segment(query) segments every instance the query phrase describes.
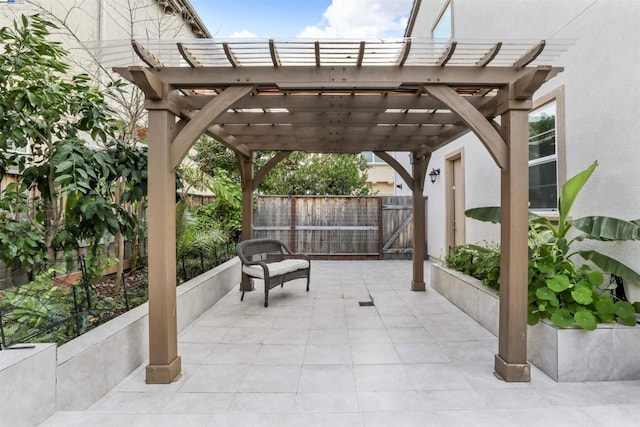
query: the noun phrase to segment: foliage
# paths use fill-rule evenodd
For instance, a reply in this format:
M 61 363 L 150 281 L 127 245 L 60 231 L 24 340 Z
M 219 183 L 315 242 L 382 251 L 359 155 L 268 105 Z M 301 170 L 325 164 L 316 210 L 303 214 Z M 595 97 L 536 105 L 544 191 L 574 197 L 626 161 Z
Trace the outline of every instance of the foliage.
M 462 245 L 454 248 L 445 258 L 445 264 L 450 268 L 462 272 L 467 275 L 477 278 L 486 286 L 499 291 L 500 253 L 496 248 L 489 248 L 477 245 Z
M 218 229 L 202 222 L 198 223 L 191 214 L 186 201 L 183 199 L 176 204 L 176 255 L 178 259 L 197 250 L 202 250 L 207 251 L 212 249 L 216 243 L 224 242 L 224 234 Z
M 572 255 L 579 254 L 585 259 L 593 261 L 596 266 L 608 273 L 620 276 L 625 280 L 637 280 L 638 274 L 620 262 L 595 251 L 583 251 L 571 252 L 571 245 L 586 238 L 604 240 L 638 240 L 640 231 L 639 224 L 608 217 L 586 217 L 575 220 L 568 220 L 571 208 L 582 188 L 597 166 L 597 162 L 568 180 L 563 187 L 558 202 L 559 219 L 557 226 L 546 218 L 530 213 L 529 218 L 528 309 L 528 323 L 533 325 L 542 319 L 550 319 L 557 326 L 563 328 L 576 324 L 583 329 L 594 330 L 598 322 L 612 323 L 618 320 L 623 324 L 632 326 L 636 323 L 634 307 L 626 301 L 613 301 L 609 291 L 617 285 L 603 288 L 604 275 L 599 271 L 594 271 L 587 264 L 577 267 L 571 260 Z M 498 222 L 500 217 L 499 208 L 479 208 L 466 211 L 467 216 L 485 221 Z M 486 252 L 476 252 L 476 257 L 469 259 L 460 256 L 455 260 L 463 265 L 463 271 L 477 269 L 476 265 L 486 265 L 490 263 L 477 258 L 486 256 Z M 573 227 L 584 233 L 570 240 L 566 233 Z M 457 262 L 448 263 L 454 268 Z M 464 263 L 474 263 L 472 268 Z
M 33 341 L 33 337 L 38 334 L 37 342 L 65 342 L 73 333 L 73 324 L 62 325 L 64 327 L 47 330 L 53 324 L 63 322 L 71 316 L 71 308 L 68 302 L 67 292 L 61 287 L 54 284 L 52 277 L 58 272 L 54 269 L 49 269 L 35 277 L 34 281 L 21 287 L 7 290 L 4 299 L 0 300 L 0 311 L 8 310 L 2 315 L 5 323 L 4 334 L 11 338 L 11 342 L 28 342 Z
M 9 169 L 20 174 L 19 184 L 0 193 L 0 205 L 6 206 L 16 200 L 22 202 L 12 211 L 5 210 L 3 214 L 9 227 L 0 238 L 0 252 L 5 256 L 11 253 L 22 254 L 16 260 L 25 267 L 43 261 L 42 241 L 33 237 L 37 230 L 44 233 L 44 243 L 50 255 L 56 250 L 78 249 L 78 240 L 83 239 L 93 243 L 94 254 L 102 237 L 119 233 L 132 235 L 137 219 L 114 200 L 112 184 L 118 180 L 126 180 L 126 187 L 120 203 L 130 203 L 141 199 L 146 193 L 146 152 L 133 149 L 115 140 L 116 124 L 112 117 L 114 112 L 104 101 L 110 90 L 118 91 L 121 83 L 115 83 L 102 92 L 91 85 L 89 76 L 82 74 L 68 76 L 67 52 L 57 43 L 49 40 L 50 30 L 57 27 L 37 16 L 23 17 L 11 27 L 0 28 L 0 43 L 4 53 L 0 59 L 0 174 Z M 34 199 L 32 209 L 25 209 L 28 192 L 35 189 L 40 196 Z M 12 234 L 24 233 L 25 239 L 11 239 L 15 247 L 7 243 Z
M 366 196 L 372 193 L 371 185 L 367 181 L 367 175 L 368 165 L 365 158 L 358 154 L 318 154 L 299 152 L 295 152 L 275 166 L 267 175 L 258 188 L 261 193 L 279 195 L 343 195 Z
M 364 157 L 358 154 L 318 154 L 299 152 L 294 152 L 271 170 L 259 186 L 258 191 L 263 194 L 288 195 L 349 195 L 364 196 L 372 194 L 372 187 L 367 181 L 367 171 L 369 166 Z M 239 182 L 240 178 L 236 156 L 233 151 L 213 139 L 207 137 L 200 139 L 196 145 L 197 153 L 193 158 L 197 163 L 200 169 L 212 176 L 218 174 L 220 169 L 227 171 L 229 178 L 233 181 Z M 268 152 L 258 152 L 255 163 L 258 168 L 264 165 L 274 153 Z
M 210 176 L 217 176 L 219 170 L 224 170 L 231 179 L 239 184 L 240 176 L 238 167 L 238 163 L 236 155 L 232 150 L 221 143 L 207 136 L 203 136 L 195 143 L 195 154 L 191 157 L 197 164 L 200 170 Z
M 640 240 L 640 220 L 628 221 L 610 217 L 596 216 L 589 216 L 569 221 L 571 208 L 584 185 L 595 170 L 599 163 L 595 162 L 587 168 L 571 178 L 563 185 L 558 202 L 558 213 L 559 217 L 557 225 L 553 223 L 547 218 L 539 216 L 532 212 L 529 212 L 530 226 L 536 226 L 539 238 L 546 241 L 557 244 L 561 248 L 569 248 L 575 243 L 586 239 L 606 241 Z M 626 281 L 636 283 L 640 282 L 640 275 L 625 264 L 595 250 L 578 250 L 574 252 L 567 252 L 566 256 L 571 257 L 577 254 L 584 259 L 592 262 L 605 272 L 621 277 Z M 484 207 L 466 210 L 465 214 L 474 219 L 496 223 L 500 221 L 500 207 Z M 569 240 L 568 233 L 573 228 L 583 233 Z
M 2 226 L 0 230 L 0 259 L 9 266 L 16 262 L 20 265 L 27 265 L 32 266 L 42 264 L 48 255 L 41 222 L 33 221 L 28 218 L 30 208 L 27 197 L 27 192 L 24 184 L 16 182 L 7 185 L 0 198 L 0 222 Z
M 194 211 L 194 215 L 202 227 L 207 228 L 218 228 L 224 231 L 229 239 L 237 236 L 241 230 L 242 210 L 242 191 L 238 182 L 234 182 L 227 171 L 219 168 L 212 170 L 213 175 L 209 175 L 201 170 L 194 168 L 187 168 L 183 170 L 183 177 L 188 186 L 185 191 L 192 187 L 201 190 L 208 190 L 215 195 L 215 201 L 209 204 L 197 207 Z M 185 193 L 182 197 L 189 197 Z

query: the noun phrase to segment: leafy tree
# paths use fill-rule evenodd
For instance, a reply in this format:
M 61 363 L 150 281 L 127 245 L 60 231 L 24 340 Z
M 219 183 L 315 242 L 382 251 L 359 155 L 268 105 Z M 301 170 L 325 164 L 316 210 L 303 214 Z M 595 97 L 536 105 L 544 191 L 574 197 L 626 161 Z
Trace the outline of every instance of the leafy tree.
M 20 22 L 14 22 L 13 28 L 5 27 L 0 30 L 0 42 L 4 53 L 0 58 L 0 164 L 21 174 L 20 187 L 13 186 L 11 191 L 37 189 L 39 196 L 34 201 L 37 214 L 20 220 L 31 221 L 30 230 L 43 229 L 49 258 L 57 250 L 78 249 L 78 239 L 85 239 L 93 243 L 94 254 L 103 235 L 124 232 L 131 234 L 136 219 L 113 200 L 112 182 L 122 178 L 131 181 L 122 198 L 127 201 L 139 200 L 146 192 L 146 177 L 142 167 L 146 168 L 146 154 L 139 150 L 129 150 L 114 139 L 117 127 L 103 93 L 91 85 L 89 77 L 83 74 L 68 76 L 67 53 L 58 43 L 49 40 L 50 30 L 57 27 L 37 16 L 29 18 L 23 16 Z M 16 196 L 4 190 L 0 197 L 5 203 Z M 24 266 L 28 261 L 20 260 Z M 5 245 L 0 252 L 6 252 Z
M 313 154 L 301 152 L 295 152 L 276 165 L 267 175 L 258 188 L 258 192 L 263 194 L 296 195 L 351 195 L 364 196 L 372 194 L 372 187 L 367 181 L 368 164 L 363 156 L 354 154 Z M 197 153 L 192 157 L 201 170 L 210 175 L 215 176 L 220 169 L 227 171 L 230 178 L 239 181 L 239 173 L 235 153 L 220 143 L 210 138 L 206 137 L 200 139 L 196 145 Z M 274 153 L 268 152 L 256 152 L 256 168 L 263 166 Z
M 191 157 L 196 163 L 201 171 L 210 176 L 214 177 L 220 169 L 226 171 L 230 178 L 239 183 L 240 177 L 237 158 L 236 154 L 229 148 L 208 136 L 203 136 L 195 143 L 195 148 L 196 152 Z
M 366 196 L 372 193 L 371 185 L 367 181 L 367 173 L 368 165 L 363 156 L 354 154 L 312 154 L 301 152 L 295 152 L 277 165 L 270 171 L 257 189 L 264 194 L 295 195 L 345 195 Z

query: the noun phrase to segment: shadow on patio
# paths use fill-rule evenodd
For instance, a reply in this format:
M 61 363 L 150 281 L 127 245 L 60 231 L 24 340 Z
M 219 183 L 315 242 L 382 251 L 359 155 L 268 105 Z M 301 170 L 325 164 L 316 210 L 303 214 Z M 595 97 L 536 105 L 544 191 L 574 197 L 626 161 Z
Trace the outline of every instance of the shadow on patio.
M 233 426 L 537 426 L 615 426 L 636 425 L 640 412 L 640 382 L 556 383 L 532 365 L 532 383 L 505 383 L 493 377 L 493 361 L 497 348 L 497 339 L 435 291 L 411 292 L 411 261 L 313 261 L 310 293 L 305 293 L 303 280 L 291 282 L 270 292 L 270 306 L 264 309 L 261 281 L 242 303 L 237 287 L 185 329 L 179 336 L 179 351 L 183 361 L 183 377 L 169 385 L 147 385 L 144 381 L 144 365 L 85 411 L 58 412 L 41 425 L 48 426 Z M 374 300 L 374 306 L 362 306 L 358 303 Z

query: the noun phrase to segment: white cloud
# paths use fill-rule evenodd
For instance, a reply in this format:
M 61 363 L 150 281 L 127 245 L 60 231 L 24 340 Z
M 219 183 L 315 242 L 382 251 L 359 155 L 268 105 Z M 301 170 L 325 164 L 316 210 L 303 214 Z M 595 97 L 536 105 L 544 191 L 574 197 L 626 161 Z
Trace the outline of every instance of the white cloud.
M 254 38 L 258 37 L 257 35 L 247 30 L 242 30 L 244 31 L 235 32 L 230 35 L 230 38 Z
M 332 0 L 332 3 L 323 14 L 323 20 L 320 24 L 306 27 L 298 36 L 305 38 L 373 38 L 395 37 L 402 36 L 407 23 L 409 13 L 411 9 L 412 0 Z

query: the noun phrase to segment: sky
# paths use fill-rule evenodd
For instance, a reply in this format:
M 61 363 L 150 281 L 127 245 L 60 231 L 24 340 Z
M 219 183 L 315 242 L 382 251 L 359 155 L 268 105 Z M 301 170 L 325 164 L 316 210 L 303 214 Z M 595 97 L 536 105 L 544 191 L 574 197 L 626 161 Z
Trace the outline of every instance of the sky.
M 413 0 L 189 0 L 214 38 L 247 38 L 251 37 L 284 39 L 295 38 L 358 38 L 362 39 L 402 37 L 407 23 Z

